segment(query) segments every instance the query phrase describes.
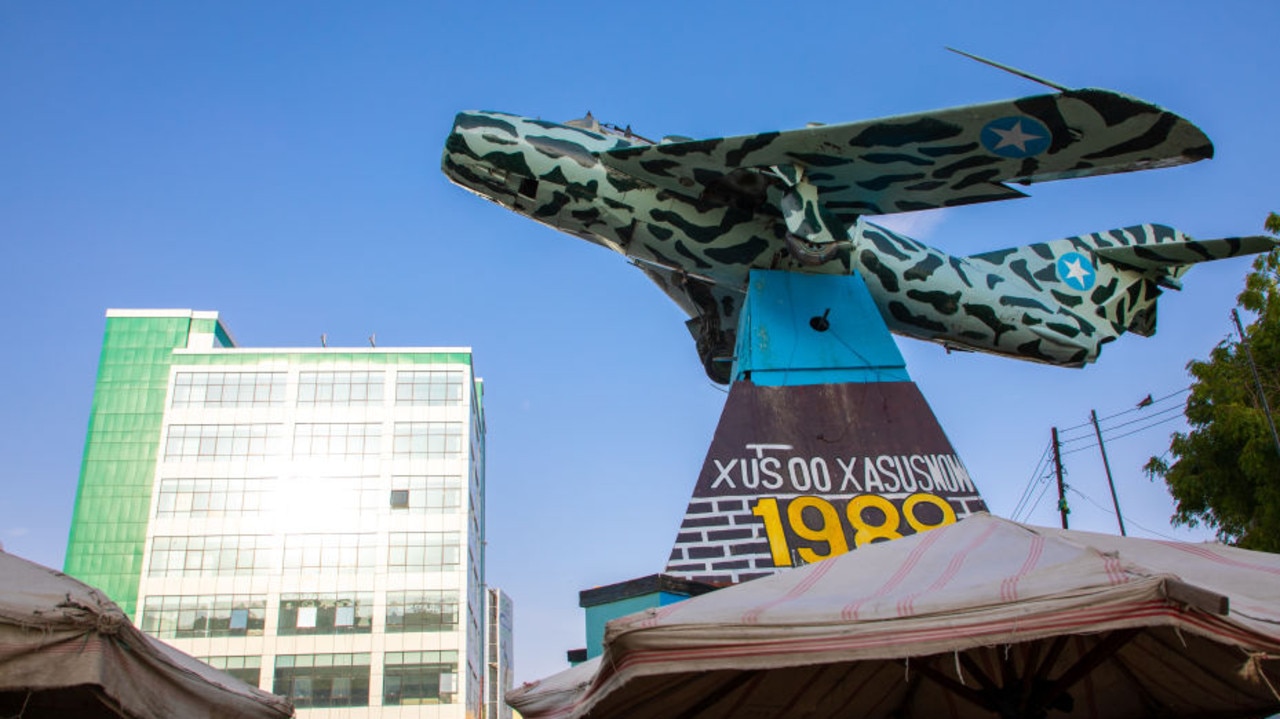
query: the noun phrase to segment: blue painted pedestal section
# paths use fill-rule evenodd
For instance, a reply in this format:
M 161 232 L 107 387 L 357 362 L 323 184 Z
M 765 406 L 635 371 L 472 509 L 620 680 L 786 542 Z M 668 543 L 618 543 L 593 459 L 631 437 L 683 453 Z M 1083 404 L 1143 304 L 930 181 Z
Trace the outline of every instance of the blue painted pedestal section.
M 792 386 L 825 384 L 910 381 L 904 361 L 860 275 L 812 275 L 778 271 L 752 270 L 747 295 L 740 317 L 732 381 L 749 381 L 760 386 Z

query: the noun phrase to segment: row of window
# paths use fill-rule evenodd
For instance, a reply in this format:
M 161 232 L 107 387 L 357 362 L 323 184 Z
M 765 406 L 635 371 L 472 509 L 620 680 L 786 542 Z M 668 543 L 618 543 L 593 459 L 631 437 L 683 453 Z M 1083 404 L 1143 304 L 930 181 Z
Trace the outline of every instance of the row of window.
M 371 654 L 367 653 L 343 654 L 282 655 L 276 657 L 272 689 L 273 693 L 286 697 L 298 708 L 362 707 L 370 705 Z M 386 652 L 383 657 L 383 706 L 438 704 L 456 703 L 458 658 L 456 651 L 421 651 L 417 652 Z M 261 681 L 261 658 L 254 656 L 204 657 L 206 662 L 256 687 Z
M 275 563 L 276 550 L 272 535 L 156 536 L 152 543 L 148 573 L 149 577 L 199 577 L 255 575 L 278 571 L 291 574 L 355 573 L 375 570 L 377 563 L 377 534 L 302 534 L 284 536 L 282 566 Z M 387 551 L 387 571 L 394 573 L 443 571 L 460 565 L 462 551 L 458 532 L 394 532 L 389 535 Z
M 265 595 L 146 596 L 141 623 L 143 631 L 157 638 L 188 638 L 261 636 L 264 632 L 267 603 Z M 276 634 L 283 636 L 304 635 L 371 634 L 374 621 L 372 593 L 283 594 L 278 605 Z M 387 592 L 383 631 L 388 633 L 443 632 L 457 630 L 459 618 L 459 594 L 446 589 Z
M 284 406 L 287 374 L 283 372 L 178 372 L 175 378 L 172 399 L 172 408 L 224 408 Z M 384 393 L 385 373 L 381 371 L 304 371 L 299 374 L 297 406 L 381 406 L 385 404 Z M 462 404 L 466 372 L 459 370 L 403 370 L 396 373 L 395 404 L 403 406 L 448 406 Z
M 164 448 L 164 460 L 169 461 L 197 460 L 204 461 L 264 459 L 283 455 L 281 424 L 258 424 L 169 425 Z M 293 457 L 338 458 L 378 457 L 382 452 L 382 425 L 378 423 L 300 423 L 295 426 L 292 450 Z M 407 459 L 438 459 L 461 458 L 463 451 L 463 431 L 461 422 L 396 422 L 394 426 L 393 457 Z
M 438 475 L 396 475 L 391 478 L 389 494 L 386 483 L 377 477 L 294 478 L 287 480 L 259 478 L 213 478 L 163 479 L 160 484 L 156 513 L 157 518 L 241 516 L 288 509 L 297 505 L 298 497 L 307 492 L 322 497 L 328 505 L 372 511 L 386 506 L 412 514 L 432 514 L 459 511 L 462 506 L 461 480 L 458 476 Z

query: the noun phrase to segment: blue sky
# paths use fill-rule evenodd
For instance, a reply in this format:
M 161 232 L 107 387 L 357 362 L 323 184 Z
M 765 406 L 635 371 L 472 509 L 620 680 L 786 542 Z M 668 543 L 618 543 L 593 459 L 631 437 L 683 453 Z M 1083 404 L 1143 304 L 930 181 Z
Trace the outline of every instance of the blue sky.
M 1267 211 L 1280 210 L 1276 30 L 1280 3 L 1230 1 L 1214 4 L 1182 2 L 968 3 L 646 3 L 6 2 L 0 5 L 0 327 L 7 342 L 0 364 L 0 539 L 9 551 L 56 567 L 62 563 L 106 307 L 176 307 L 218 310 L 243 346 L 361 344 L 374 332 L 380 345 L 465 345 L 488 386 L 489 582 L 508 590 L 516 602 L 517 676 L 525 681 L 565 667 L 563 650 L 584 645 L 578 590 L 661 571 L 726 394 L 705 380 L 678 310 L 622 258 L 504 211 L 450 185 L 438 169 L 443 141 L 457 110 L 490 108 L 562 121 L 592 113 L 647 135 L 721 136 L 839 122 L 1037 94 L 1043 88 L 944 51 L 949 44 L 1067 84 L 1110 88 L 1163 105 L 1199 124 L 1216 143 L 1217 159 L 1182 168 L 1035 186 L 1030 198 L 899 219 L 898 227 L 956 255 L 1154 221 L 1203 237 L 1259 233 Z M 1051 430 L 1128 410 L 1149 392 L 1160 398 L 1186 387 L 1185 364 L 1225 337 L 1247 259 L 1194 268 L 1183 292 L 1166 294 L 1155 338 L 1123 337 L 1086 370 L 1069 370 L 944 351 L 938 346 L 899 339 L 907 364 L 995 512 L 1009 517 L 1036 468 Z M 1107 446 L 1130 533 L 1202 538 L 1205 532 L 1170 529 L 1168 495 L 1139 472 L 1145 458 L 1165 451 L 1174 422 L 1138 432 Z M 1094 449 L 1067 455 L 1074 527 L 1115 531 L 1100 461 Z M 1048 497 L 1028 517 L 1034 524 L 1057 522 Z

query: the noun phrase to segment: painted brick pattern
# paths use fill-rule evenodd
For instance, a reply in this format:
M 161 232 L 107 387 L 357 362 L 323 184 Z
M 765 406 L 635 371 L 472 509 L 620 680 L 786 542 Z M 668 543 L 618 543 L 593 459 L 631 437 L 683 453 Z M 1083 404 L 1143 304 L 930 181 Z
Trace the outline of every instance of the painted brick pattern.
M 769 575 L 780 570 L 773 562 L 763 521 L 748 509 L 758 496 L 753 494 L 739 497 L 725 497 L 710 501 L 695 501 L 690 503 L 669 558 L 665 573 L 697 581 L 717 583 L 737 583 Z M 956 500 L 951 503 L 959 520 L 986 509 L 986 505 L 979 496 Z M 905 499 L 907 493 L 881 495 L 889 499 Z M 779 499 L 792 499 L 801 495 L 779 495 Z

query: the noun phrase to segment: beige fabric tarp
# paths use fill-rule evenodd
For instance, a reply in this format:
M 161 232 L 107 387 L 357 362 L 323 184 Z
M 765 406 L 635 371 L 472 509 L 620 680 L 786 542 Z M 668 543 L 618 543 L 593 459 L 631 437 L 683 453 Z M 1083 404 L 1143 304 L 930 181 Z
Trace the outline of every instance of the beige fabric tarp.
M 1265 716 L 1280 711 L 1278 663 L 1280 656 L 1280 556 L 1222 546 L 1148 540 L 1027 526 L 981 514 L 952 525 L 887 543 L 866 546 L 839 557 L 609 622 L 601 660 L 514 690 L 507 698 L 525 717 L 842 717 L 1003 717 Z
M 0 551 L 0 717 L 127 717 L 131 719 L 215 719 L 277 719 L 293 716 L 293 707 L 283 699 L 250 686 L 141 633 L 114 604 L 96 590 L 64 574 Z

